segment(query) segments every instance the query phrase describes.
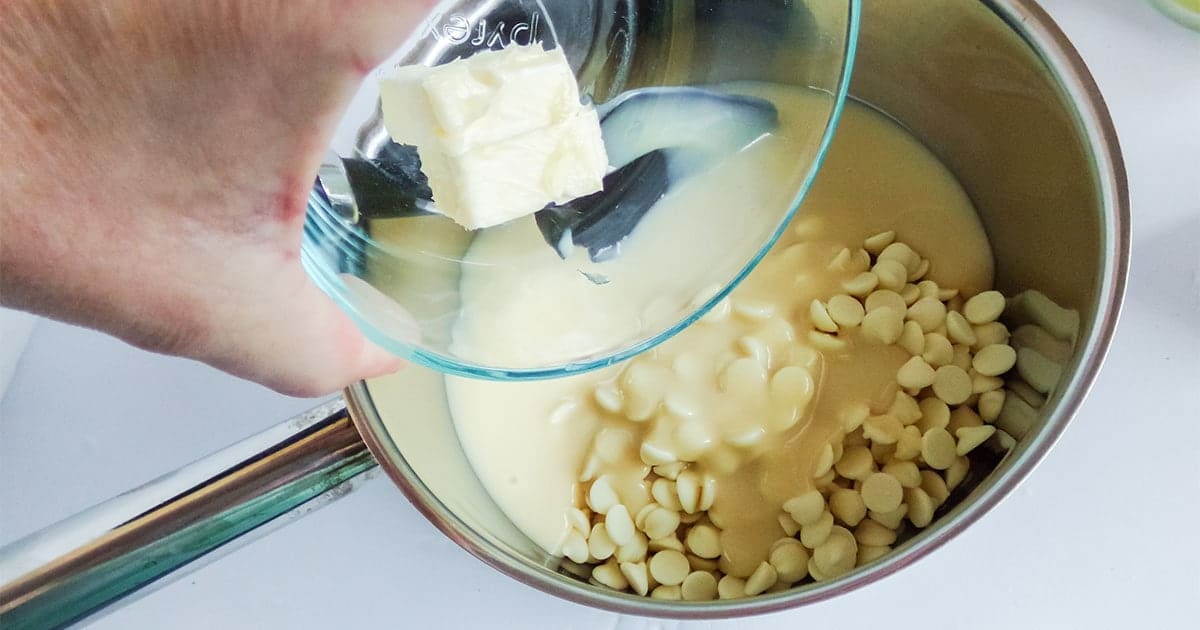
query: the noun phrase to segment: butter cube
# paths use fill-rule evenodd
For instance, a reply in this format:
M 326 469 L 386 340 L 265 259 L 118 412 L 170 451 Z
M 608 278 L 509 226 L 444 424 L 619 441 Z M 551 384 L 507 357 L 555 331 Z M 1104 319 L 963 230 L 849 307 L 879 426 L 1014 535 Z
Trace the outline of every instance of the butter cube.
M 577 84 L 561 49 L 546 51 L 535 45 L 484 52 L 437 67 L 403 66 L 381 81 L 380 90 L 385 127 L 396 142 L 417 146 L 438 210 L 469 229 L 487 228 L 535 212 L 550 203 L 562 203 L 600 190 L 608 164 L 596 111 L 580 103 Z

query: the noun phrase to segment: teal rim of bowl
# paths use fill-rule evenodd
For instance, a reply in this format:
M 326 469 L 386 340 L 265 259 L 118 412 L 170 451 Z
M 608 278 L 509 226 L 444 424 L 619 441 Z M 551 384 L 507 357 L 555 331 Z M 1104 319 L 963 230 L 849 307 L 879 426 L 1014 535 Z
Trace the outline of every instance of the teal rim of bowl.
M 354 305 L 355 300 L 336 273 L 318 260 L 307 244 L 309 236 L 305 235 L 306 246 L 301 248 L 301 262 L 308 274 L 322 291 L 331 297 L 371 342 L 408 361 L 446 374 L 486 380 L 509 381 L 549 379 L 584 373 L 616 364 L 652 348 L 669 339 L 698 320 L 732 292 L 758 265 L 792 222 L 824 162 L 837 130 L 848 94 L 856 56 L 861 20 L 861 0 L 848 0 L 848 17 L 842 69 L 834 97 L 834 103 L 816 154 L 788 210 L 773 233 L 757 252 L 722 289 L 689 315 L 673 325 L 640 342 L 597 358 L 544 368 L 500 368 L 480 365 L 400 341 L 381 331 Z M 332 216 L 333 211 L 315 191 L 309 195 L 308 215 Z

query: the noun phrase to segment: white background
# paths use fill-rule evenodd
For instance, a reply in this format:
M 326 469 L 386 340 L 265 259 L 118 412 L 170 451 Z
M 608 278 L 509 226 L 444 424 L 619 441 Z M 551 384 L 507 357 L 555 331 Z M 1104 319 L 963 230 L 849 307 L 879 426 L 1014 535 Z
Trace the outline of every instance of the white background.
M 903 573 L 838 600 L 735 624 L 754 628 L 958 628 L 1194 628 L 1200 610 L 1200 328 L 1200 34 L 1182 29 L 1138 0 L 1045 0 L 1045 4 L 1079 48 L 1108 100 L 1124 147 L 1133 197 L 1134 255 L 1126 308 L 1108 361 L 1091 395 L 1057 447 L 1020 489 L 969 531 Z M 383 627 L 614 628 L 700 627 L 694 624 L 621 617 L 557 600 L 520 585 L 479 563 L 436 532 L 385 478 L 378 477 L 350 496 L 99 620 L 95 628 L 260 628 Z M 306 409 L 312 401 L 287 399 L 191 362 L 142 353 L 93 332 L 44 321 L 36 328 L 0 408 L 0 544 L 13 540 Z

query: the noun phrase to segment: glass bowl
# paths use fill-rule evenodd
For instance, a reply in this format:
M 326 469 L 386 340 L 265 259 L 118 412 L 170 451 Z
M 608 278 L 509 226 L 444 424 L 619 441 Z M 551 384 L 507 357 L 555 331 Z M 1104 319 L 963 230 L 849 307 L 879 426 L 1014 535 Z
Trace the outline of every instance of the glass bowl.
M 753 268 L 789 223 L 805 195 L 832 139 L 848 88 L 858 32 L 859 0 L 736 3 L 713 0 L 684 3 L 634 1 L 458 0 L 440 4 L 399 51 L 370 75 L 359 97 L 378 104 L 378 80 L 398 64 L 438 65 L 485 50 L 523 44 L 562 49 L 575 72 L 583 100 L 593 102 L 604 121 L 605 143 L 613 166 L 620 166 L 647 150 L 662 147 L 660 135 L 702 140 L 719 135 L 727 115 L 700 102 L 714 94 L 742 100 L 758 81 L 795 86 L 806 93 L 805 133 L 789 138 L 796 159 L 771 181 L 772 195 L 747 187 L 747 205 L 731 208 L 693 193 L 689 203 L 663 203 L 714 173 L 701 167 L 671 187 L 622 242 L 619 256 L 595 260 L 578 249 L 566 256 L 532 216 L 472 233 L 443 215 L 420 212 L 421 205 L 385 217 L 360 211 L 361 190 L 349 191 L 346 160 L 333 154 L 324 163 L 309 199 L 301 258 L 310 275 L 354 320 L 373 342 L 412 362 L 449 374 L 501 380 L 557 377 L 610 365 L 666 340 L 711 309 Z M 361 121 L 352 159 L 360 163 L 396 156 L 377 104 L 372 115 Z M 638 109 L 624 106 L 648 88 L 671 94 L 671 98 L 646 98 Z M 754 141 L 740 149 L 717 160 L 734 159 Z

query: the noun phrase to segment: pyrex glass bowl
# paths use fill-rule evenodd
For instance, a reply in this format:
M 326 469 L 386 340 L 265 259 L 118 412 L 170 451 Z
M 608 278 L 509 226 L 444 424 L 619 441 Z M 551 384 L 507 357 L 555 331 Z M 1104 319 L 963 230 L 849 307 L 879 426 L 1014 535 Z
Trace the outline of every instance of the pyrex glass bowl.
M 580 267 L 574 259 L 560 260 L 538 234 L 532 216 L 472 233 L 442 215 L 416 214 L 399 218 L 370 218 L 355 210 L 340 158 L 328 159 L 309 199 L 301 258 L 310 275 L 356 322 L 371 340 L 407 360 L 447 373 L 493 379 L 547 378 L 603 367 L 651 347 L 675 334 L 717 303 L 752 269 L 792 218 L 815 175 L 834 132 L 848 86 L 858 30 L 859 0 L 650 2 L 634 0 L 458 0 L 441 3 L 399 51 L 370 76 L 364 89 L 377 101 L 377 79 L 399 64 L 439 65 L 487 49 L 530 44 L 562 48 L 578 79 L 581 94 L 601 111 L 618 96 L 642 87 L 699 86 L 729 91 L 731 82 L 767 81 L 807 88 L 821 101 L 806 136 L 796 140 L 796 159 L 783 186 L 789 195 L 768 207 L 737 208 L 737 221 L 724 221 L 720 230 L 707 229 L 693 246 L 679 248 L 681 274 L 648 267 L 607 281 L 605 261 Z M 552 315 L 513 295 L 503 317 L 473 304 L 463 286 L 498 286 L 503 277 L 524 276 L 532 258 L 544 266 L 549 256 L 554 273 L 569 273 L 574 283 Z M 471 343 L 456 342 L 456 331 L 469 312 L 473 322 L 495 317 L 501 332 L 517 318 L 538 317 L 541 338 L 554 343 L 511 343 L 521 351 L 507 354 L 483 351 Z M 378 108 L 361 125 L 354 157 L 370 161 L 393 149 Z M 693 216 L 666 220 L 673 230 L 632 236 L 655 246 L 655 239 L 689 239 L 687 229 L 711 224 L 718 209 L 698 208 Z M 495 235 L 528 237 L 529 247 L 512 256 L 473 257 L 472 245 Z M 664 102 L 654 116 L 702 136 L 709 131 L 713 120 L 673 116 Z

